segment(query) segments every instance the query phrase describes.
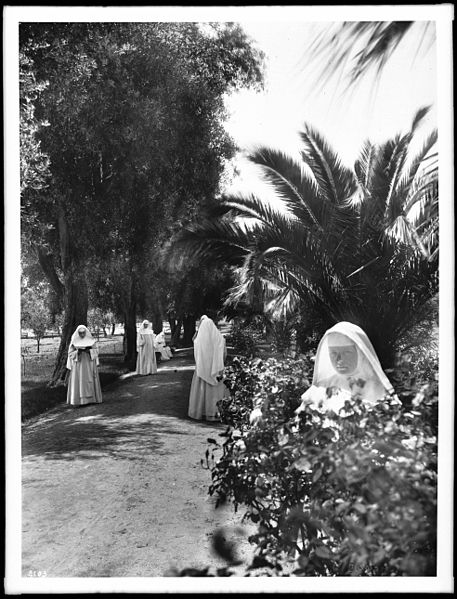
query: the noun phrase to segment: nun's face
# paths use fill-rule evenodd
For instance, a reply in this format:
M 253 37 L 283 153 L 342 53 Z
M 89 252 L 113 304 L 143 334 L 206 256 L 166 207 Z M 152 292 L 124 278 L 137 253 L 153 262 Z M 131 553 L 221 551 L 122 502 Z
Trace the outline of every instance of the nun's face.
M 329 346 L 329 352 L 330 360 L 335 370 L 340 374 L 349 375 L 353 373 L 357 367 L 358 359 L 357 349 L 354 343 L 353 345 L 337 346 Z
M 83 339 L 85 337 L 86 333 L 85 329 L 79 329 L 78 331 L 78 335 Z
M 146 330 L 148 328 L 148 324 L 149 323 L 145 322 L 144 321 L 143 326 Z

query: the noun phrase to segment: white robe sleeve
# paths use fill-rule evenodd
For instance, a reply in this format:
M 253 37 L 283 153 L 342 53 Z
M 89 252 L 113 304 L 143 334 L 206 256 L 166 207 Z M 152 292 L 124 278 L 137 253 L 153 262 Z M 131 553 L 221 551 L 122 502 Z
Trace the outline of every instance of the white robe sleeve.
M 90 356 L 92 361 L 96 360 L 95 361 L 98 366 L 99 364 L 99 360 L 98 355 L 99 357 L 99 352 L 98 348 L 94 345 L 90 350 Z
M 66 366 L 67 369 L 70 370 L 72 369 L 73 362 L 77 361 L 78 355 L 78 350 L 74 348 L 75 347 L 71 345 L 69 349 L 68 354 Z

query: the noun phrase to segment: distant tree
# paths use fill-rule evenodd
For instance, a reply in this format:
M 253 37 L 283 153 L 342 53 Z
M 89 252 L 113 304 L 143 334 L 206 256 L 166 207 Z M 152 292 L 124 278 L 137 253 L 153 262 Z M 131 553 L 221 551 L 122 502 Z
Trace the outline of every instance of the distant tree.
M 21 324 L 23 328 L 29 328 L 32 330 L 37 343 L 37 353 L 40 353 L 40 342 L 44 337 L 48 328 L 51 324 L 51 316 L 46 301 L 45 292 L 41 289 L 26 289 L 21 292 Z

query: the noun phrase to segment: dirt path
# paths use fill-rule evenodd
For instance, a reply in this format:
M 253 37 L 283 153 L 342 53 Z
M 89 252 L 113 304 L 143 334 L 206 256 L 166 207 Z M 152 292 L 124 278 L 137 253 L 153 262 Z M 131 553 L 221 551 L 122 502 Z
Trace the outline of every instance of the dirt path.
M 138 577 L 164 576 L 171 565 L 180 568 L 224 565 L 210 550 L 211 535 L 217 526 L 225 524 L 242 543 L 241 556 L 248 559 L 251 551 L 245 538 L 246 532 L 236 530 L 241 517 L 228 508 L 214 510 L 214 499 L 207 495 L 211 474 L 201 467 L 200 460 L 204 457 L 207 437 L 215 437 L 224 430 L 223 425 L 193 421 L 187 417 L 187 401 L 194 365 L 190 350 L 182 350 L 170 361 L 160 365 L 158 374 L 146 377 L 128 376 L 103 390 L 104 403 L 78 408 L 62 405 L 23 425 L 22 476 L 22 568 L 23 576 L 29 576 L 39 571 L 50 577 Z

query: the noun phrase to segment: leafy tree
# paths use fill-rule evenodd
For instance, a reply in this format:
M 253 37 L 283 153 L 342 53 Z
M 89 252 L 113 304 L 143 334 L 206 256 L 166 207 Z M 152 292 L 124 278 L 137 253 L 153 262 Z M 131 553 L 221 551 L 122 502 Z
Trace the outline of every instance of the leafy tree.
M 216 318 L 218 314 L 222 316 L 224 298 L 233 283 L 233 278 L 230 270 L 225 267 L 215 267 L 199 264 L 187 255 L 182 267 L 174 271 L 168 271 L 167 311 L 170 317 L 174 320 L 173 325 L 172 344 L 177 345 L 183 328 L 183 336 L 182 343 L 186 346 L 191 345 L 195 329 L 196 320 L 204 313 Z
M 259 166 L 266 180 L 273 185 L 284 207 L 281 212 L 255 195 L 225 197 L 215 217 L 189 227 L 181 242 L 200 259 L 234 265 L 239 269 L 239 280 L 228 298 L 232 302 L 262 300 L 266 310 L 273 314 L 299 314 L 319 333 L 342 319 L 354 322 L 363 328 L 371 339 L 384 367 L 391 367 L 401 340 L 410 329 L 426 317 L 430 301 L 438 292 L 438 240 L 436 235 L 438 186 L 436 168 L 426 171 L 423 166 L 436 141 L 436 132 L 432 132 L 416 155 L 410 156 L 410 148 L 418 127 L 428 109 L 421 109 L 415 117 L 410 131 L 378 145 L 366 142 L 353 170 L 346 168 L 319 133 L 307 125 L 301 133 L 303 143 L 302 162 L 298 163 L 281 152 L 266 148 L 259 149 L 250 156 L 253 163 Z
M 24 289 L 21 294 L 21 324 L 23 328 L 29 328 L 33 331 L 37 344 L 37 353 L 40 353 L 40 343 L 51 324 L 51 317 L 46 298 L 46 293 L 45 289 L 39 287 Z
M 21 192 L 28 190 L 39 191 L 47 185 L 49 177 L 49 158 L 42 152 L 37 135 L 38 131 L 47 123 L 37 120 L 35 113 L 35 102 L 47 84 L 37 82 L 32 69 L 32 63 L 22 51 L 19 56 L 21 98 L 20 99 L 20 182 Z
M 102 257 L 114 279 L 122 280 L 122 302 L 115 308 L 122 311 L 127 340 L 126 361 L 133 364 L 135 358 L 136 312 L 141 280 L 140 267 L 151 247 L 157 247 L 179 221 L 194 214 L 201 203 L 213 201 L 224 160 L 234 149 L 222 128 L 223 94 L 234 87 L 260 81 L 259 58 L 250 48 L 247 38 L 237 26 L 214 26 L 210 34 L 204 34 L 197 24 L 68 23 L 21 24 L 21 49 L 37 81 L 47 82 L 36 102 L 36 117 L 50 124 L 40 132 L 40 142 L 50 160 L 51 184 L 38 195 L 23 194 L 22 204 L 28 216 L 27 238 L 35 248 L 46 275 L 64 300 L 65 314 L 62 337 L 53 378 L 56 383 L 62 376 L 69 337 L 77 324 L 86 323 L 91 277 Z

